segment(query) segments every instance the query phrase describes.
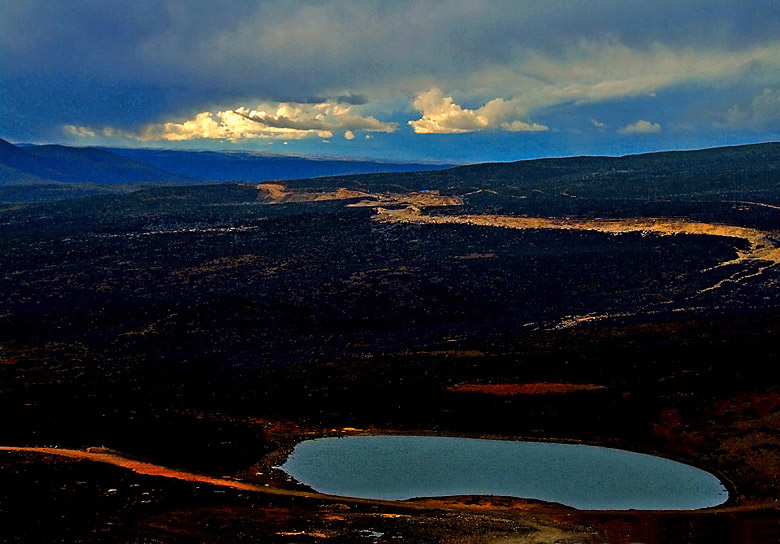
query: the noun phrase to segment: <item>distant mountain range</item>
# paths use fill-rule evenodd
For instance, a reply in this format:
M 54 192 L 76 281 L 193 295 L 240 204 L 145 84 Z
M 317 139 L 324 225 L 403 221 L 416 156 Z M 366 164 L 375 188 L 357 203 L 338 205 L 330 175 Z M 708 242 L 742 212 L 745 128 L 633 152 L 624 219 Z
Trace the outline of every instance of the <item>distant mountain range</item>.
M 445 168 L 446 165 L 296 157 L 270 156 L 245 152 L 211 152 L 79 147 L 56 145 L 14 145 L 0 138 L 0 185 L 19 183 L 94 183 L 106 185 L 121 185 L 158 182 L 167 183 L 189 183 L 230 180 L 256 182 L 280 179 L 290 179 L 378 172 L 403 172 Z
M 0 139 L 0 185 L 22 182 L 31 183 L 60 182 L 81 183 L 88 182 L 112 185 L 146 182 L 189 182 L 202 181 L 200 177 L 169 172 L 140 161 L 97 148 L 80 148 L 55 145 L 17 146 Z
M 289 186 L 304 188 L 350 188 L 391 191 L 400 187 L 412 191 L 436 189 L 446 193 L 482 193 L 470 199 L 473 203 L 483 199 L 485 206 L 523 210 L 541 198 L 569 199 L 568 206 L 593 206 L 595 201 L 622 199 L 654 200 L 662 198 L 741 200 L 759 195 L 780 194 L 780 143 L 775 142 L 699 150 L 652 153 L 620 157 L 588 156 L 478 164 L 455 167 L 425 163 L 407 163 L 262 155 L 254 153 L 105 148 L 80 148 L 57 145 L 15 145 L 0 139 L 0 202 L 34 202 L 129 190 L 143 185 L 163 183 L 197 183 L 209 181 L 245 181 L 292 180 Z
M 112 153 L 137 160 L 163 170 L 189 176 L 203 178 L 213 181 L 228 181 L 233 180 L 255 182 L 275 180 L 314 178 L 319 177 L 371 173 L 388 173 L 439 170 L 453 165 L 412 162 L 396 162 L 269 155 L 247 152 L 175 151 L 171 150 L 104 148 Z
M 761 193 L 780 193 L 780 142 L 765 143 L 685 151 L 659 152 L 618 157 L 588 156 L 526 160 L 512 162 L 475 164 L 450 168 L 434 172 L 414 172 L 394 174 L 375 174 L 292 181 L 290 187 L 329 189 L 342 187 L 352 189 L 389 190 L 400 185 L 408 191 L 437 190 L 448 193 L 486 192 L 491 195 L 497 191 L 516 203 L 521 199 L 548 197 L 575 199 L 606 199 L 705 198 L 709 195 L 720 199 L 727 195 L 732 198 Z

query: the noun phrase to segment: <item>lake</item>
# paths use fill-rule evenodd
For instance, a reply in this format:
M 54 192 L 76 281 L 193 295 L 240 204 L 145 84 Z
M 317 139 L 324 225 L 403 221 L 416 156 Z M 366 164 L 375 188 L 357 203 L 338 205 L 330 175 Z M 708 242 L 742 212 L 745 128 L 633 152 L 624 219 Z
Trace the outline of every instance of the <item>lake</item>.
M 664 458 L 617 449 L 584 445 L 547 442 L 511 441 L 432 436 L 373 435 L 315 439 L 299 443 L 281 468 L 296 480 L 321 493 L 343 496 L 392 500 L 449 495 L 489 495 L 518 497 L 559 503 L 581 509 L 697 509 L 718 505 L 728 500 L 727 490 L 714 475 L 694 467 Z

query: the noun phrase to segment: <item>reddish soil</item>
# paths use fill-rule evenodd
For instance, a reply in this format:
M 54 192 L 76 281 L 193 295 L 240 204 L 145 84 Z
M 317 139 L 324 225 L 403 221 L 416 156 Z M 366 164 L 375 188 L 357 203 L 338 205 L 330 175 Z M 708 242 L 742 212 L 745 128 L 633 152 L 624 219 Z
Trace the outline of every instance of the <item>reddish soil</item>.
M 562 394 L 583 391 L 605 390 L 604 386 L 592 384 L 554 383 L 543 382 L 539 383 L 517 384 L 518 383 L 509 384 L 485 384 L 469 383 L 461 384 L 448 388 L 449 391 L 477 393 L 499 396 L 530 395 L 551 394 Z

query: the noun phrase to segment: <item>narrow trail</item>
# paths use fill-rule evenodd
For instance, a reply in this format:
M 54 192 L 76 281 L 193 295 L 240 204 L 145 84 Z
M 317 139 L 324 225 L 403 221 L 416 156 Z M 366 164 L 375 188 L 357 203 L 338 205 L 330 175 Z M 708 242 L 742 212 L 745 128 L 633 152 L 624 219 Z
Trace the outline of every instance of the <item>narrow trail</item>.
M 124 468 L 143 475 L 163 477 L 248 491 L 269 491 L 259 485 L 241 481 L 218 478 L 180 470 L 172 469 L 150 463 L 130 459 L 113 452 L 97 451 L 91 448 L 87 450 L 78 450 L 58 448 L 36 447 L 22 447 L 0 446 L 0 451 L 37 453 L 62 457 L 108 464 Z
M 739 201 L 736 203 L 741 204 L 753 205 L 755 206 L 764 207 L 777 210 L 780 210 L 780 206 L 765 203 L 750 201 Z
M 752 273 L 745 273 L 745 271 L 738 271 L 728 277 L 721 280 L 711 286 L 705 288 L 698 291 L 697 295 L 703 294 L 703 293 L 721 288 L 725 283 L 738 283 L 744 280 L 762 275 L 765 271 L 777 266 L 778 263 L 772 262 L 770 263 L 759 267 L 757 271 Z M 730 263 L 724 263 L 719 266 L 724 266 Z
M 108 464 L 126 469 L 141 475 L 168 478 L 201 484 L 271 495 L 294 497 L 355 504 L 382 505 L 417 510 L 428 509 L 424 505 L 408 502 L 367 499 L 337 496 L 307 491 L 283 489 L 234 479 L 215 477 L 193 472 L 166 467 L 125 457 L 118 452 L 108 451 L 102 448 L 89 448 L 81 450 L 47 447 L 30 447 L 0 446 L 0 451 L 27 453 L 35 453 L 63 457 L 70 459 Z
M 477 515 L 485 513 L 485 509 L 460 502 L 447 504 L 435 499 L 426 499 L 406 501 L 394 501 L 334 496 L 312 492 L 280 489 L 237 480 L 219 478 L 191 472 L 174 469 L 127 458 L 116 452 L 108 452 L 102 449 L 92 448 L 85 450 L 79 450 L 45 447 L 22 447 L 0 446 L 0 451 L 43 454 L 84 461 L 103 463 L 127 469 L 141 475 L 170 478 L 189 482 L 270 495 L 293 497 L 345 504 L 389 507 L 395 510 L 404 510 L 410 512 L 422 512 L 434 510 L 445 510 L 462 513 L 467 511 Z M 580 533 L 569 533 L 557 527 L 552 523 L 545 523 L 535 517 L 532 519 L 524 515 L 521 524 L 532 531 L 533 541 L 521 540 L 521 542 L 551 543 L 560 541 L 561 537 L 580 536 Z M 529 535 L 522 535 L 524 539 Z
M 141 475 L 167 478 L 237 490 L 280 496 L 295 497 L 342 503 L 383 506 L 414 511 L 437 509 L 456 511 L 485 511 L 485 506 L 474 506 L 465 502 L 442 500 L 448 498 L 422 498 L 399 501 L 345 497 L 305 491 L 282 489 L 239 480 L 220 478 L 182 470 L 174 469 L 151 463 L 131 459 L 118 453 L 100 448 L 90 448 L 82 450 L 48 447 L 32 447 L 0 446 L 0 451 L 26 453 L 35 453 L 63 457 L 70 459 L 108 464 L 126 469 Z M 780 509 L 780 500 L 768 502 L 726 507 L 720 506 L 698 510 L 656 510 L 652 511 L 634 510 L 607 511 L 593 510 L 583 511 L 571 510 L 586 515 L 614 512 L 623 516 L 628 515 L 666 514 L 673 515 L 707 515 L 776 509 Z M 531 504 L 526 504 L 523 510 L 532 512 L 535 507 Z M 501 510 L 501 506 L 494 509 Z

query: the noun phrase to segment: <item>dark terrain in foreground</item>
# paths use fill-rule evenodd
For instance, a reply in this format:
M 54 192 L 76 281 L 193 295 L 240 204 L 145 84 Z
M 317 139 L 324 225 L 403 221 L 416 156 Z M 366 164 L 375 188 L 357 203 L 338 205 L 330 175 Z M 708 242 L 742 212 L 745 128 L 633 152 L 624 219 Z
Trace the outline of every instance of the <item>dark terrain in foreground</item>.
M 464 167 L 436 172 L 323 178 L 270 185 L 226 184 L 164 187 L 43 204 L 0 207 L 0 374 L 1 446 L 105 447 L 161 465 L 293 489 L 297 486 L 269 468 L 300 438 L 357 431 L 433 433 L 584 441 L 670 456 L 717 473 L 731 489 L 726 507 L 698 513 L 585 512 L 509 499 L 463 498 L 393 506 L 252 493 L 140 475 L 115 467 L 27 452 L 0 452 L 0 527 L 5 541 L 162 542 L 777 542 L 780 492 L 780 325 L 778 318 L 780 267 L 770 253 L 780 239 L 780 144 L 619 158 L 579 158 Z M 713 226 L 710 234 L 496 227 L 487 218 L 554 218 L 563 222 L 651 218 Z M 751 253 L 751 240 L 720 235 L 723 225 L 751 230 L 768 251 Z

